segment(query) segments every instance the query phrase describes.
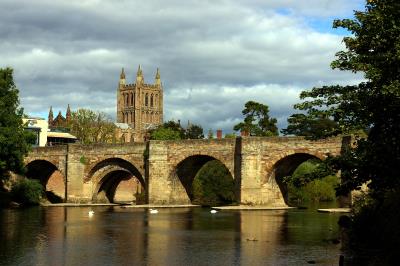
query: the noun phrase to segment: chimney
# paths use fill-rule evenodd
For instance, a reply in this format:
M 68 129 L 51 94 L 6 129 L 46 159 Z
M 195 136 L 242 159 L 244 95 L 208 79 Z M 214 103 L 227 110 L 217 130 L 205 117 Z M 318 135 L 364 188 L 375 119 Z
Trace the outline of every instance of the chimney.
M 219 129 L 216 131 L 217 139 L 222 139 L 222 131 L 223 130 Z

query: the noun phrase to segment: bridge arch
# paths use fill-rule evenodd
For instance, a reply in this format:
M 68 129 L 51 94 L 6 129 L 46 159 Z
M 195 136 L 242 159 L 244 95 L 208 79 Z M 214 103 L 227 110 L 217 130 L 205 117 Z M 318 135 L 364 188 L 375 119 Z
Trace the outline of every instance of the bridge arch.
M 25 175 L 27 178 L 39 180 L 43 187 L 45 188 L 48 199 L 52 202 L 57 202 L 65 200 L 66 190 L 65 177 L 55 164 L 47 160 L 37 159 L 29 162 L 26 166 L 27 171 Z
M 146 190 L 146 185 L 143 177 L 138 168 L 128 161 L 121 158 L 108 158 L 99 162 L 91 168 L 85 181 L 93 183 L 92 196 L 92 201 L 95 202 L 104 201 L 113 202 L 117 201 L 117 195 L 119 199 L 124 198 L 122 201 L 130 201 L 135 200 L 138 204 L 137 194 L 143 194 Z
M 173 186 L 172 190 L 175 194 L 172 198 L 183 200 L 189 203 L 193 201 L 193 195 L 192 186 L 194 179 L 196 175 L 205 164 L 211 161 L 217 161 L 223 165 L 229 173 L 234 182 L 234 179 L 232 171 L 222 160 L 210 155 L 200 154 L 193 154 L 182 157 L 177 160 L 178 162 L 173 168 L 170 174 L 170 180 Z
M 286 184 L 283 183 L 283 179 L 284 177 L 292 175 L 293 173 L 299 165 L 308 160 L 312 159 L 321 160 L 319 161 L 325 160 L 326 156 L 320 153 L 310 153 L 302 151 L 303 152 L 297 152 L 290 154 L 281 155 L 277 161 L 273 164 L 272 170 L 269 176 L 267 177 L 266 182 L 273 185 L 277 185 L 286 204 L 288 204 L 288 192 Z

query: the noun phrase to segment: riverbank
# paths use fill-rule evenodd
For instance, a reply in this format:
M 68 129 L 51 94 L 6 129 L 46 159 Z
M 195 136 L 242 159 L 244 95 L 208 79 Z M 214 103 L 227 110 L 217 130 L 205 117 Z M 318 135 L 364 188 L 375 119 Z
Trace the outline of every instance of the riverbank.
M 351 211 L 351 209 L 349 208 L 328 208 L 324 209 L 317 209 L 318 212 L 325 213 L 350 213 Z
M 237 206 L 224 206 L 212 207 L 212 209 L 221 210 L 281 210 L 294 209 L 297 207 L 279 206 L 281 207 L 263 206 L 253 206 L 243 205 L 239 205 Z
M 54 204 L 48 203 L 44 203 L 46 204 L 41 204 L 41 206 L 48 207 L 82 207 L 103 206 L 119 206 L 122 208 L 180 208 L 197 207 L 201 207 L 200 205 L 184 204 L 178 205 L 180 204 L 174 205 L 165 205 L 151 204 L 133 205 L 129 204 L 111 203 L 58 203 Z

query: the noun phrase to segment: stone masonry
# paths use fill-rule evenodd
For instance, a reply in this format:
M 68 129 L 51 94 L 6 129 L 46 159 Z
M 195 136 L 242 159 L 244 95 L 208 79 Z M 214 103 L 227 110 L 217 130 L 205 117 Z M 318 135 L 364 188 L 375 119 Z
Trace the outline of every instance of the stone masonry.
M 43 183 L 49 182 L 52 172 L 57 170 L 64 176 L 65 188 L 65 195 L 61 196 L 68 202 L 96 202 L 98 194 L 102 190 L 111 195 L 120 181 L 132 177 L 137 178 L 144 189 L 147 203 L 152 204 L 186 204 L 191 202 L 191 184 L 197 172 L 207 161 L 218 160 L 226 166 L 235 182 L 235 192 L 237 201 L 243 204 L 253 205 L 286 206 L 285 199 L 285 189 L 281 182 L 283 177 L 292 173 L 299 164 L 307 159 L 314 158 L 324 159 L 330 154 L 335 155 L 340 154 L 342 147 L 342 138 L 334 138 L 317 141 L 311 141 L 298 137 L 239 137 L 235 139 L 190 140 L 168 141 L 150 141 L 143 143 L 137 143 L 90 145 L 71 144 L 67 146 L 43 147 L 35 148 L 26 158 L 28 171 L 31 175 L 41 179 Z

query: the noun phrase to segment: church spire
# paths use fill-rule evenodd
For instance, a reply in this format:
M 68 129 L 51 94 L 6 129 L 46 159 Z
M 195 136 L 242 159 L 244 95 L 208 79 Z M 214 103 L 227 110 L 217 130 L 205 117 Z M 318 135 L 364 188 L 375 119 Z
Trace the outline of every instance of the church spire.
M 54 118 L 53 117 L 53 113 L 52 106 L 50 106 L 50 108 L 48 118 L 48 123 L 50 127 L 53 123 Z
M 124 69 L 123 67 L 120 75 L 120 81 L 119 82 L 121 85 L 125 85 L 125 80 L 126 82 L 125 77 L 126 79 Z
M 143 74 L 140 63 L 139 65 L 136 78 L 136 84 L 138 84 L 143 83 L 144 79 Z
M 155 84 L 157 85 L 161 85 L 161 81 L 160 77 L 159 68 L 157 68 L 157 70 L 155 78 Z
M 125 79 L 125 74 L 123 66 L 122 69 L 120 76 L 120 79 Z
M 70 122 L 71 118 L 71 113 L 70 106 L 68 103 L 66 114 L 66 121 L 67 123 Z

